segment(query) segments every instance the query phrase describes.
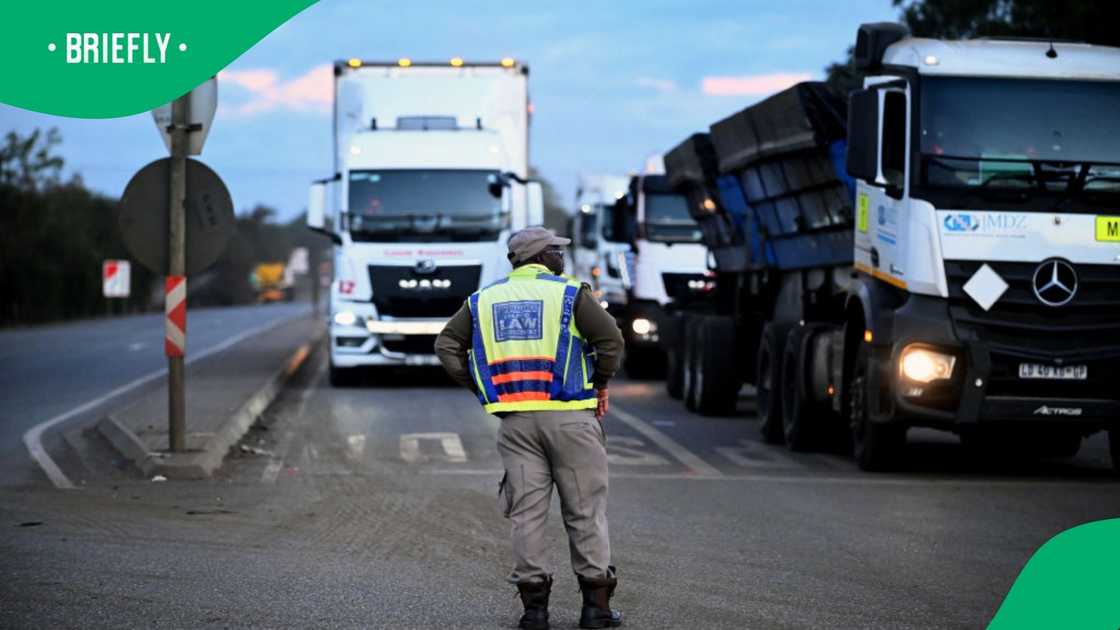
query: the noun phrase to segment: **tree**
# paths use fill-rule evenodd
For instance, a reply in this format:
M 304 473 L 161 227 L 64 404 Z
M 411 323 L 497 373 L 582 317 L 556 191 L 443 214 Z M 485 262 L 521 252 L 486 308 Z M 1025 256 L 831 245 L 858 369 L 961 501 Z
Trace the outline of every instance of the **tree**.
M 1076 41 L 1102 45 L 1120 46 L 1120 29 L 1114 28 L 1120 16 L 1120 3 L 1097 0 L 1068 0 L 1061 2 L 1050 0 L 892 0 L 893 6 L 900 7 L 900 21 L 908 26 L 913 35 L 920 37 L 959 39 L 983 37 L 1021 37 Z M 853 48 L 849 47 L 845 61 L 830 64 L 825 70 L 828 82 L 843 93 L 862 87 L 863 75 L 852 64 Z
M 36 129 L 27 138 L 22 138 L 14 132 L 9 132 L 5 137 L 4 145 L 0 147 L 0 185 L 8 185 L 27 191 L 33 191 L 57 184 L 64 162 L 63 158 L 52 153 L 54 148 L 61 143 L 61 135 L 56 128 L 50 128 L 44 137 L 41 129 Z

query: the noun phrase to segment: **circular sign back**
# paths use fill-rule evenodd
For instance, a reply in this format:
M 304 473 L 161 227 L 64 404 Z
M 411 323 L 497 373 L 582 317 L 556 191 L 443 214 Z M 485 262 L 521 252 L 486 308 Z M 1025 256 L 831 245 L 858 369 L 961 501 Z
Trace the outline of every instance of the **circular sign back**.
M 155 273 L 164 274 L 168 273 L 169 175 L 171 158 L 162 158 L 145 166 L 133 176 L 120 200 L 118 222 L 122 238 L 129 252 L 140 262 Z M 187 159 L 185 208 L 186 220 L 186 275 L 197 274 L 216 262 L 223 252 L 236 228 L 232 199 L 226 185 L 215 172 L 204 164 L 192 159 Z

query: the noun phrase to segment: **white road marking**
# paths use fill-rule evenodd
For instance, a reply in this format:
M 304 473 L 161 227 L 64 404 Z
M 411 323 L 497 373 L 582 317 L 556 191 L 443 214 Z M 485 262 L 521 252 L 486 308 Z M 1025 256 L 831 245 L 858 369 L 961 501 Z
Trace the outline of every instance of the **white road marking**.
M 61 489 L 75 489 L 74 485 L 49 456 L 42 444 L 42 436 L 45 431 L 99 406 L 116 397 L 131 391 L 164 376 L 168 372 L 165 367 L 114 389 L 107 393 L 86 402 L 72 409 L 33 426 L 23 434 L 22 439 L 30 455 L 38 464 L 55 487 Z M 243 332 L 216 345 L 188 356 L 184 362 L 188 365 L 225 350 L 248 338 L 267 331 L 304 315 L 304 313 L 298 313 L 282 318 Z
M 274 459 L 269 462 L 262 474 L 262 482 L 267 483 L 275 483 L 280 470 L 282 469 L 283 465 L 282 461 Z
M 347 454 L 352 459 L 361 459 L 364 452 L 367 440 L 367 436 L 364 434 L 352 434 L 347 437 Z
M 784 453 L 777 447 L 768 447 L 758 442 L 741 439 L 738 446 L 727 446 L 714 448 L 718 453 L 736 465 L 746 468 L 806 468 L 804 463 Z
M 636 438 L 625 436 L 608 437 L 607 444 L 607 460 L 610 465 L 635 466 L 667 466 L 672 464 L 667 459 L 657 454 L 646 451 L 646 445 L 644 441 Z
M 414 434 L 401 434 L 400 439 L 400 449 L 401 457 L 405 462 L 412 464 L 420 462 L 429 458 L 420 453 L 420 440 L 430 440 L 440 442 L 444 455 L 438 458 L 451 463 L 463 463 L 468 460 L 459 435 L 455 433 L 416 433 Z
M 292 430 L 286 430 L 275 451 L 279 456 L 271 460 L 262 473 L 262 483 L 275 483 L 279 473 L 283 468 L 284 463 L 288 458 L 291 450 L 294 434 Z M 310 395 L 315 391 L 318 380 L 317 379 L 300 391 L 295 412 L 295 417 L 300 419 L 304 416 Z M 324 352 L 318 358 L 311 374 L 320 375 L 326 360 Z
M 704 476 L 719 477 L 723 476 L 721 472 L 673 440 L 664 433 L 637 417 L 622 409 L 616 404 L 611 404 L 610 409 L 610 415 L 614 416 L 667 452 L 698 475 Z
M 965 488 L 981 486 L 985 489 L 996 487 L 1017 488 L 1025 487 L 1096 488 L 1112 484 L 1111 480 L 1067 480 L 1041 481 L 1029 478 L 1017 479 L 967 478 L 957 479 L 941 479 L 890 477 L 879 474 L 859 473 L 848 475 L 819 476 L 814 474 L 795 475 L 739 474 L 701 475 L 682 473 L 630 472 L 613 472 L 609 473 L 612 479 L 658 480 L 760 482 L 794 484 L 821 484 L 885 486 L 912 486 L 916 487 L 949 486 Z M 437 469 L 421 469 L 421 474 L 437 476 L 501 476 L 504 471 L 497 469 L 491 470 L 469 469 Z

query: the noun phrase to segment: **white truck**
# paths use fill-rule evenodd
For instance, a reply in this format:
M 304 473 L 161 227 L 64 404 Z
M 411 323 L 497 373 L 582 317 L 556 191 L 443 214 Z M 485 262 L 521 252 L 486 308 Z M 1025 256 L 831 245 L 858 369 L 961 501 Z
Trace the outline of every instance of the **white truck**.
M 604 174 L 600 175 L 581 175 L 575 199 L 575 210 L 570 231 L 572 242 L 571 248 L 572 272 L 575 277 L 590 284 L 599 300 L 611 312 L 616 312 L 627 303 L 627 262 L 630 251 L 630 243 L 615 239 L 612 229 L 613 223 L 611 212 L 616 201 L 627 192 L 630 177 Z
M 864 87 L 846 99 L 819 83 L 801 83 L 710 126 L 717 161 L 713 171 L 692 181 L 718 202 L 709 214 L 694 209 L 714 258 L 723 309 L 687 325 L 694 387 L 686 395 L 700 411 L 730 411 L 742 381 L 755 384 L 763 435 L 797 450 L 850 445 L 861 468 L 876 471 L 897 464 L 910 426 L 956 431 L 964 440 L 1047 456 L 1072 456 L 1087 434 L 1109 430 L 1113 464 L 1120 468 L 1120 120 L 1120 49 L 1049 41 L 997 40 L 948 41 L 914 38 L 898 24 L 864 24 L 858 32 L 854 59 L 867 75 Z
M 622 274 L 628 289 L 628 302 L 618 315 L 626 343 L 625 369 L 634 378 L 660 377 L 665 372 L 666 346 L 665 330 L 676 329 L 677 316 L 681 310 L 707 298 L 714 289 L 714 279 L 707 274 L 707 252 L 699 225 L 690 213 L 687 198 L 672 188 L 665 174 L 648 173 L 631 177 L 626 194 L 617 200 L 612 209 L 613 233 L 616 239 L 629 244 L 632 253 Z
M 543 194 L 539 183 L 528 181 L 529 123 L 528 68 L 511 58 L 492 63 L 468 63 L 457 57 L 448 62 L 432 63 L 401 59 L 395 62 L 337 61 L 334 67 L 334 175 L 311 185 L 307 221 L 309 228 L 327 234 L 334 242 L 334 271 L 329 304 L 330 381 L 335 385 L 348 383 L 355 367 L 368 366 L 437 365 L 433 339 L 471 293 L 504 277 L 510 269 L 504 245 L 512 231 L 543 222 Z

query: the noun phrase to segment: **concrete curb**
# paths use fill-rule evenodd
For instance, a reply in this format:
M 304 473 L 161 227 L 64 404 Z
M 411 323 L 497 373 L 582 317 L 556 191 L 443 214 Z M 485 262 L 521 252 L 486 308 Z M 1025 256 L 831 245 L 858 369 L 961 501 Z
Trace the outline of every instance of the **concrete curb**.
M 149 450 L 140 438 L 110 413 L 97 423 L 97 430 L 122 456 L 131 461 L 141 472 L 144 477 L 162 475 L 170 479 L 208 479 L 222 464 L 229 450 L 247 432 L 249 428 L 276 398 L 289 378 L 305 363 L 315 345 L 322 339 L 326 332 L 324 326 L 317 326 L 308 341 L 299 346 L 280 368 L 227 419 L 223 422 L 220 428 L 207 439 L 201 449 L 180 453 L 153 452 Z

